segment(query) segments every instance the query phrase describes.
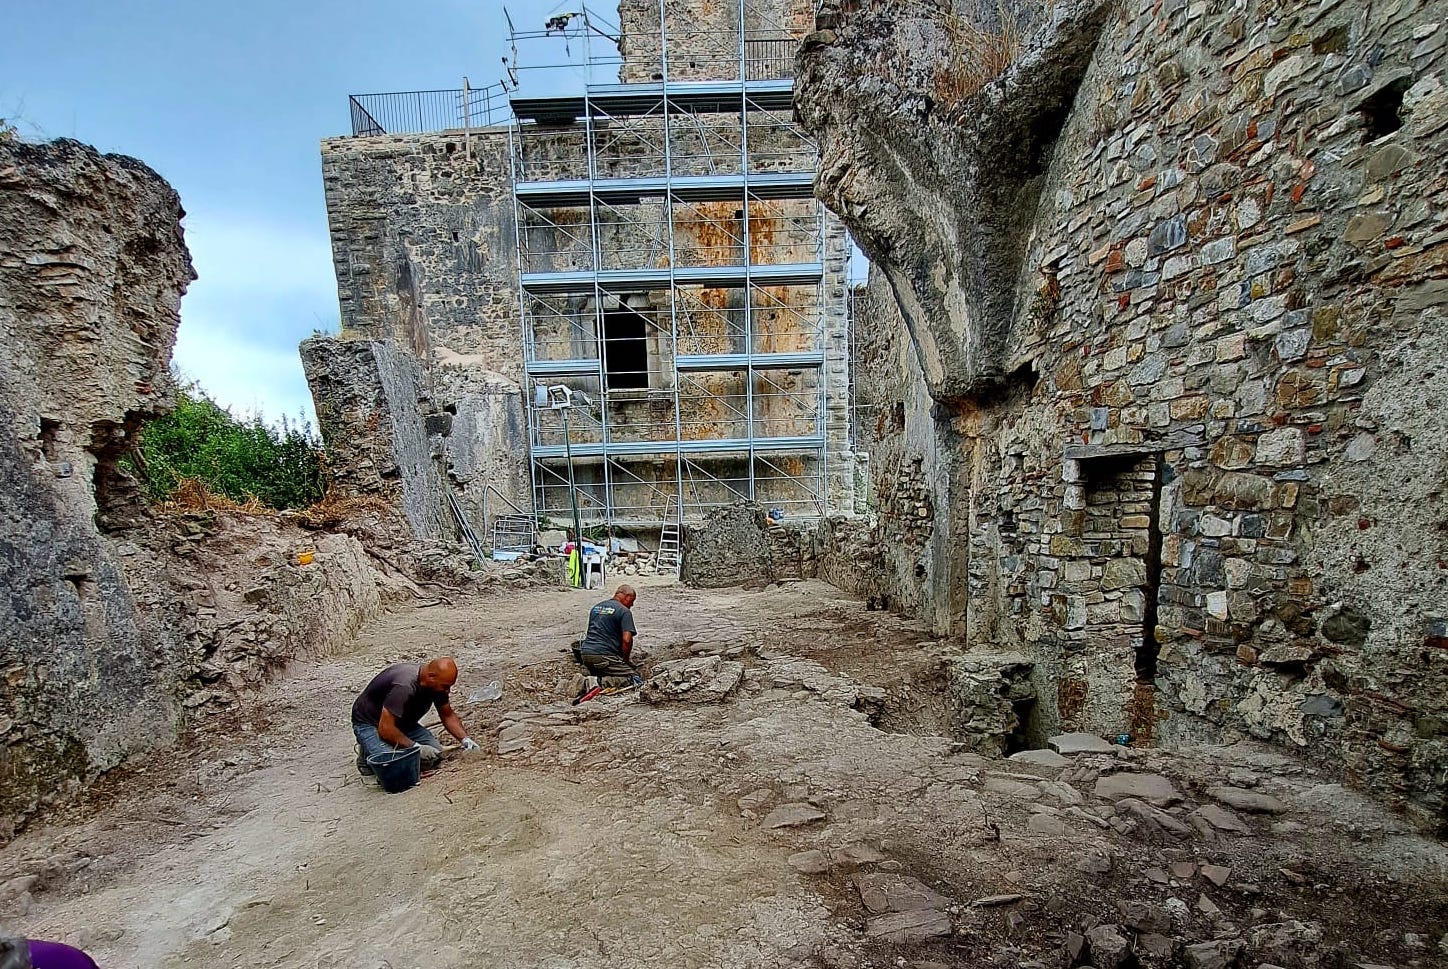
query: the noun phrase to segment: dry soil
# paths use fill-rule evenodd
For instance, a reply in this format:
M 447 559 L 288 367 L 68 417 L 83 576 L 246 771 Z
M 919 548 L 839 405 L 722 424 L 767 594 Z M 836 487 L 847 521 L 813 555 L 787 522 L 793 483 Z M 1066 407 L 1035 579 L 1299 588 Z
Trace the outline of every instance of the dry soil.
M 206 967 L 615 967 L 1221 965 L 1448 965 L 1447 852 L 1382 809 L 1279 753 L 1247 744 L 1185 752 L 1120 750 L 1047 764 L 983 759 L 949 737 L 943 659 L 951 650 L 918 628 L 813 581 L 759 591 L 703 591 L 642 579 L 636 613 L 650 663 L 714 655 L 746 666 L 739 689 L 718 703 L 647 702 L 634 694 L 569 705 L 567 649 L 597 593 L 562 590 L 518 592 L 390 614 L 366 629 L 344 655 L 299 663 L 243 709 L 108 779 L 70 812 L 33 827 L 0 853 L 0 925 L 13 932 L 83 944 L 107 969 Z M 389 661 L 451 652 L 463 668 L 454 702 L 485 751 L 454 755 L 416 789 L 390 797 L 355 772 L 347 711 L 354 694 Z M 495 678 L 505 687 L 500 701 L 475 698 Z

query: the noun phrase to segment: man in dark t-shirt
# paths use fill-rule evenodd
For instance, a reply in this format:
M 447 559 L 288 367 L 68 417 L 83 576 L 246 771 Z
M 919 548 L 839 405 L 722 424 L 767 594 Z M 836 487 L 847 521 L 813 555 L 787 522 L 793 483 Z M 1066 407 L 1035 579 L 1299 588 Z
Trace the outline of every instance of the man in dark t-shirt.
M 613 598 L 599 603 L 590 610 L 586 635 L 578 646 L 579 658 L 591 675 L 600 679 L 600 685 L 607 687 L 629 686 L 640 681 L 636 671 L 629 659 L 636 630 L 631 608 L 637 597 L 634 588 L 625 584 L 618 587 Z
M 420 719 L 435 707 L 447 732 L 460 741 L 464 750 L 477 750 L 481 747 L 468 736 L 450 703 L 450 690 L 458 675 L 456 663 L 451 657 L 441 657 L 424 663 L 398 663 L 386 668 L 371 681 L 354 702 L 351 715 L 353 730 L 360 748 L 357 763 L 360 772 L 371 773 L 366 758 L 390 751 L 418 746 L 424 767 L 435 765 L 441 757 L 441 746 L 435 734 L 420 725 Z

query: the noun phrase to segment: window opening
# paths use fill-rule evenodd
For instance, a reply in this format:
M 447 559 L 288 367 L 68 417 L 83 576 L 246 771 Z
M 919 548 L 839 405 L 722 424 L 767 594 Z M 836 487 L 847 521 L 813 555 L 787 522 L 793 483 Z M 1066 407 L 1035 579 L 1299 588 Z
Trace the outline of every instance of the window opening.
M 649 388 L 648 348 L 646 336 L 646 322 L 643 316 L 632 309 L 622 308 L 607 311 L 604 316 L 605 345 L 604 362 L 607 390 Z

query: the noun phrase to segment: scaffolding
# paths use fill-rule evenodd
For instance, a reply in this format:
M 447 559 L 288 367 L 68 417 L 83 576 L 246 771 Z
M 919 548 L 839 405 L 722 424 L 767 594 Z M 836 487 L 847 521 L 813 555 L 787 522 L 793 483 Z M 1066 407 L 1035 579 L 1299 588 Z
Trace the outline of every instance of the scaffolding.
M 574 490 L 584 522 L 626 528 L 655 527 L 672 518 L 696 519 L 715 506 L 752 499 L 791 517 L 814 517 L 829 511 L 827 321 L 844 312 L 827 284 L 826 216 L 811 192 L 818 149 L 793 120 L 792 63 L 801 27 L 769 22 L 751 0 L 739 0 L 732 24 L 688 22 L 659 0 L 657 38 L 630 34 L 630 57 L 617 56 L 617 29 L 595 25 L 586 9 L 544 32 L 578 39 L 590 74 L 580 93 L 540 98 L 512 92 L 511 156 L 522 336 L 528 391 L 529 462 L 537 517 L 568 519 Z M 562 385 L 579 401 L 562 422 L 545 389 Z M 627 83 L 594 83 L 591 72 L 601 64 Z

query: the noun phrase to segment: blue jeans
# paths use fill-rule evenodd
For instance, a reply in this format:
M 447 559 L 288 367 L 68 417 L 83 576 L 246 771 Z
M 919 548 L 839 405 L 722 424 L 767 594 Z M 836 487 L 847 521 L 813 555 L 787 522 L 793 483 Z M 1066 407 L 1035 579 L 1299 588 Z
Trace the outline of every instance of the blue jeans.
M 375 725 L 352 723 L 354 734 L 361 749 L 363 763 L 369 757 L 394 751 L 399 749 L 381 738 Z M 441 756 L 441 746 L 437 738 L 432 732 L 419 724 L 403 732 L 413 741 L 430 749 L 421 751 L 423 764 L 434 762 Z

